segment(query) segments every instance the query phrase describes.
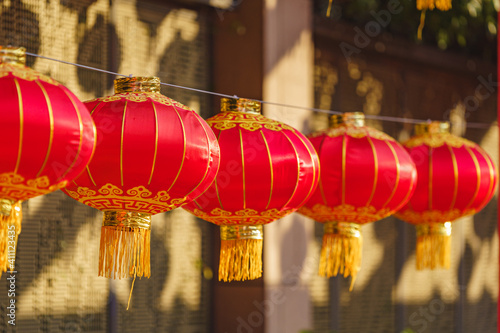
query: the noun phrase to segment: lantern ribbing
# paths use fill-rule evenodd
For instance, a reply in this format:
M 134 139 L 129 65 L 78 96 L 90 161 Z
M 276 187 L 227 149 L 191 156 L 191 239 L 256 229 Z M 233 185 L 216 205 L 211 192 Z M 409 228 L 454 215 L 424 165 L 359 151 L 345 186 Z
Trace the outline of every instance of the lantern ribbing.
M 18 236 L 21 231 L 21 202 L 37 196 L 49 193 L 63 187 L 83 170 L 91 158 L 94 150 L 95 140 L 95 127 L 86 107 L 65 87 L 56 81 L 25 66 L 26 53 L 24 47 L 8 47 L 0 46 L 0 98 L 2 102 L 2 121 L 0 125 L 0 141 L 6 143 L 2 148 L 0 160 L 0 271 L 13 270 Z
M 302 134 L 293 128 L 280 122 L 266 118 L 260 114 L 260 103 L 252 100 L 240 99 L 221 99 L 221 113 L 207 120 L 218 139 L 221 150 L 221 166 L 215 181 L 210 188 L 197 199 L 183 207 L 200 218 L 221 226 L 221 248 L 219 270 L 219 280 L 225 281 L 255 279 L 262 275 L 262 225 L 272 222 L 293 212 L 305 202 L 317 185 L 319 174 L 319 166 L 314 148 Z
M 496 187 L 496 171 L 492 160 L 483 149 L 473 142 L 449 133 L 449 124 L 445 122 L 433 122 L 415 125 L 415 135 L 403 144 L 415 161 L 418 177 L 415 193 L 408 203 L 397 212 L 396 216 L 401 219 L 417 226 L 417 238 L 416 263 L 417 269 L 449 268 L 451 257 L 451 222 L 461 217 L 473 214 L 482 209 L 489 201 L 493 195 Z
M 319 270 L 319 275 L 327 277 L 335 276 L 340 272 L 345 277 L 352 276 L 350 290 L 352 290 L 356 276 L 361 266 L 362 242 L 361 225 L 379 220 L 392 214 L 408 200 L 413 191 L 416 178 L 416 173 L 414 165 L 404 148 L 388 135 L 364 124 L 364 114 L 359 113 L 347 113 L 341 116 L 331 116 L 329 129 L 308 136 L 318 153 L 321 165 L 321 173 L 318 187 L 312 196 L 299 212 L 321 223 L 325 223 Z
M 192 110 L 178 102 L 160 94 L 160 80 L 155 77 L 127 77 L 115 80 L 115 94 L 86 102 L 98 129 L 98 145 L 93 159 L 84 172 L 64 191 L 74 199 L 104 212 L 99 257 L 99 275 L 110 278 L 150 277 L 150 263 L 151 215 L 169 211 L 197 197 L 213 182 L 219 166 L 219 148 L 216 138 L 204 120 Z

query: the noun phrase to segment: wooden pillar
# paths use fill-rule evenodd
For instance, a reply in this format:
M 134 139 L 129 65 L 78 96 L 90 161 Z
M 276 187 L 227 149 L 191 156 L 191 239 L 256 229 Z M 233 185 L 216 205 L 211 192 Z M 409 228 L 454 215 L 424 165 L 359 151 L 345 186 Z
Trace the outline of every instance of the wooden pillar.
M 310 295 L 308 288 L 309 277 L 317 272 L 317 250 L 311 246 L 314 236 L 314 222 L 296 213 L 264 227 L 264 278 L 265 288 L 264 307 L 267 333 L 298 332 L 302 330 L 312 330 L 312 313 Z M 312 0 L 266 0 L 264 11 L 264 79 L 263 92 L 264 100 L 312 108 L 314 96 L 313 92 L 314 50 L 312 36 Z M 286 123 L 300 130 L 308 132 L 307 124 L 312 112 L 266 104 L 263 109 L 266 116 Z
M 262 0 L 243 1 L 238 0 L 236 8 L 232 10 L 213 9 L 214 30 L 213 35 L 213 89 L 218 92 L 249 98 L 262 99 L 263 68 L 262 63 L 263 48 L 262 29 Z M 219 251 L 220 247 L 219 228 L 214 226 L 214 279 L 213 284 L 212 325 L 211 332 L 224 333 L 264 333 L 264 317 L 258 307 L 262 303 L 264 295 L 264 283 L 262 278 L 257 280 L 240 282 L 219 282 L 217 276 L 219 261 Z M 215 97 L 213 106 L 216 113 L 220 110 L 220 98 Z

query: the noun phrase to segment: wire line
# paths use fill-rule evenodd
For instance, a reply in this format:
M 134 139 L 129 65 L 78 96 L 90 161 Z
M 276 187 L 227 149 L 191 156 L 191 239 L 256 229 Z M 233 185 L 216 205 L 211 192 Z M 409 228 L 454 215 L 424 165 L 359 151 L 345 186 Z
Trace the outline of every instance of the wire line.
M 25 52 L 27 55 L 53 61 L 61 63 L 104 73 L 117 76 L 128 77 L 132 77 L 132 74 L 127 75 L 94 67 L 66 61 L 29 52 Z M 306 107 L 288 104 L 267 101 L 255 99 L 249 99 L 264 104 L 282 107 L 286 108 L 302 110 L 339 115 L 345 112 L 310 107 Z M 386 116 L 372 115 L 365 114 L 365 118 L 391 122 L 404 123 L 410 123 L 415 124 L 430 121 L 429 119 L 425 120 Z M 174 84 L 161 82 L 161 85 L 172 87 L 220 97 L 238 99 L 238 95 L 232 95 L 221 93 Z M 492 126 L 499 126 L 495 123 L 491 124 L 483 123 L 474 123 L 467 123 L 467 127 L 472 128 L 488 128 Z

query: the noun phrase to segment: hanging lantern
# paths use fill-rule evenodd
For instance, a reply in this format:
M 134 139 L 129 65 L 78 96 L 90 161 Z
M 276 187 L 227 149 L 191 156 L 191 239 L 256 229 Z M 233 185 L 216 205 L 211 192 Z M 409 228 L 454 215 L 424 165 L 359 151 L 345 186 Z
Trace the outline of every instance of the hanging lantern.
M 441 11 L 449 11 L 452 7 L 452 0 L 417 0 L 416 5 L 417 9 L 421 11 L 420 23 L 418 29 L 417 36 L 420 41 L 422 38 L 422 31 L 425 24 L 425 18 L 427 10 L 432 10 L 436 8 Z
M 204 120 L 192 110 L 160 93 L 160 80 L 155 77 L 132 77 L 115 80 L 115 95 L 86 102 L 97 127 L 97 145 L 94 157 L 84 172 L 64 190 L 72 198 L 104 212 L 99 255 L 99 276 L 118 278 L 150 276 L 150 232 L 152 215 L 169 211 L 197 197 L 213 182 L 219 166 L 219 149 L 216 138 Z
M 0 110 L 2 117 L 0 124 L 0 139 L 3 144 L 0 159 L 0 272 L 14 269 L 15 253 L 18 236 L 21 230 L 21 202 L 37 196 L 49 193 L 63 187 L 83 170 L 90 159 L 94 150 L 95 128 L 87 109 L 79 99 L 60 83 L 25 66 L 25 47 L 0 47 L 0 98 L 2 105 Z
M 262 259 L 263 225 L 281 218 L 293 212 L 307 200 L 317 185 L 319 174 L 319 166 L 316 153 L 308 140 L 299 132 L 290 126 L 262 116 L 260 103 L 252 100 L 223 98 L 221 102 L 221 113 L 207 120 L 218 139 L 221 150 L 221 166 L 215 181 L 210 188 L 197 199 L 183 207 L 195 215 L 205 220 L 221 226 L 221 246 L 219 270 L 219 280 L 230 281 L 235 280 L 258 279 L 262 274 Z
M 322 168 L 318 187 L 309 201 L 298 212 L 324 224 L 324 233 L 318 275 L 328 277 L 335 276 L 340 272 L 344 277 L 351 276 L 351 291 L 361 264 L 361 250 L 362 246 L 361 225 L 379 220 L 392 214 L 408 201 L 414 189 L 416 178 L 415 167 L 409 155 L 401 145 L 388 135 L 373 128 L 364 125 L 364 114 L 359 112 L 331 116 L 330 126 L 327 130 L 312 134 L 309 138 L 319 155 Z
M 411 200 L 395 215 L 401 219 L 415 225 L 417 229 L 416 263 L 419 270 L 428 268 L 433 269 L 439 267 L 450 268 L 451 239 L 451 222 L 461 217 L 474 214 L 483 208 L 489 201 L 495 192 L 497 179 L 495 167 L 492 160 L 484 150 L 476 144 L 472 142 L 449 133 L 449 123 L 445 122 L 418 123 L 415 127 L 416 135 L 404 143 L 417 167 L 418 179 L 415 192 Z

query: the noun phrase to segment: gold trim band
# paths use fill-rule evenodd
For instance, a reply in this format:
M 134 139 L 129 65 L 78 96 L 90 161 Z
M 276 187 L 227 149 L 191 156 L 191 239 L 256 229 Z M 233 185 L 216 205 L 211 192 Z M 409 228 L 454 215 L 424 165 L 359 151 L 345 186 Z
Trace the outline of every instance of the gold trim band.
M 115 94 L 135 92 L 149 92 L 160 93 L 160 79 L 157 77 L 124 77 L 126 78 L 115 79 L 114 84 Z
M 361 235 L 361 225 L 356 223 L 346 222 L 339 222 L 333 221 L 335 222 L 326 222 L 324 225 L 324 234 L 336 234 L 350 237 L 359 238 Z
M 451 234 L 451 222 L 446 222 L 444 223 L 420 224 L 416 226 L 417 237 L 425 236 L 428 235 L 437 235 L 450 236 Z
M 334 128 L 344 124 L 350 126 L 361 127 L 365 125 L 365 115 L 361 112 L 348 112 L 338 115 L 332 115 L 330 118 L 329 122 L 329 126 L 330 128 Z
M 26 53 L 25 55 L 26 49 L 23 47 L 1 46 L 0 47 L 0 63 L 11 64 L 21 65 L 24 66 L 26 62 Z
M 15 201 L 14 200 L 6 199 L 0 199 L 0 215 L 6 216 L 10 216 L 11 215 L 12 207 Z
M 261 103 L 257 101 L 249 99 L 241 98 L 237 99 L 231 98 L 221 98 L 221 112 L 241 112 L 257 114 L 261 114 Z
M 263 240 L 263 225 L 222 225 L 220 228 L 220 234 L 221 240 L 245 240 L 250 239 Z
M 150 230 L 151 228 L 151 214 L 131 211 L 121 210 L 114 211 L 104 211 L 103 227 L 109 226 L 134 228 L 138 228 Z
M 449 133 L 450 125 L 448 122 L 437 121 L 433 121 L 431 122 L 425 122 L 417 124 L 414 127 L 416 135 L 431 134 L 445 133 Z

